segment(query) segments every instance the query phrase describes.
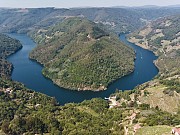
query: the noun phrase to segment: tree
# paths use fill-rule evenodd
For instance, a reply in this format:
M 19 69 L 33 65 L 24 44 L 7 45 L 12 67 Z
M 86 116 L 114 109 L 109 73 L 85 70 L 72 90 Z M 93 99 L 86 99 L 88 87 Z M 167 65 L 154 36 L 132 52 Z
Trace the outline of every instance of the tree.
M 26 127 L 28 131 L 32 131 L 34 133 L 44 133 L 45 131 L 45 125 L 42 120 L 41 120 L 37 117 L 35 117 L 29 116 L 26 121 Z

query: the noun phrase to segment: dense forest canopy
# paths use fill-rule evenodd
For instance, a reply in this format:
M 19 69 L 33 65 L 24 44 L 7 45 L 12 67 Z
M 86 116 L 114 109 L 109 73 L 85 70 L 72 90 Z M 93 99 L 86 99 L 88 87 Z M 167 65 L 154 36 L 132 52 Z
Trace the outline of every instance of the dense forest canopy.
M 46 30 L 41 29 L 31 35 L 39 44 L 36 49 L 34 49 L 30 56 L 32 58 L 43 64 L 45 67 L 43 70 L 43 74 L 47 77 L 53 80 L 53 82 L 62 87 L 78 90 L 105 90 L 109 83 L 133 71 L 134 65 L 134 53 L 132 49 L 126 46 L 120 41 L 116 35 L 109 32 L 103 26 L 82 18 L 68 18 L 61 23 L 50 28 Z
M 116 95 L 117 99 L 119 103 L 118 107 L 113 108 L 109 108 L 109 103 L 105 100 L 99 98 L 88 100 L 78 104 L 72 103 L 67 104 L 63 106 L 58 105 L 55 99 L 39 93 L 33 91 L 26 88 L 20 83 L 4 80 L 0 79 L 0 108 L 1 106 L 0 115 L 0 128 L 1 126 L 0 135 L 2 132 L 11 135 L 34 134 L 39 134 L 48 133 L 53 135 L 80 134 L 86 135 L 91 134 L 103 135 L 107 134 L 120 135 L 124 135 L 124 129 L 129 126 L 129 133 L 133 132 L 133 126 L 137 124 L 137 123 L 141 123 L 141 126 L 154 126 L 161 125 L 174 126 L 178 124 L 180 119 L 180 114 L 178 113 L 174 115 L 168 112 L 165 112 L 157 108 L 150 108 L 149 104 L 141 103 L 143 104 L 138 104 L 140 97 L 148 97 L 148 92 L 144 92 L 137 88 L 136 90 L 121 92 L 123 91 L 118 91 L 111 96 Z M 134 120 L 130 117 L 136 113 Z M 142 96 L 145 93 L 147 95 Z M 135 99 L 132 101 L 133 97 Z

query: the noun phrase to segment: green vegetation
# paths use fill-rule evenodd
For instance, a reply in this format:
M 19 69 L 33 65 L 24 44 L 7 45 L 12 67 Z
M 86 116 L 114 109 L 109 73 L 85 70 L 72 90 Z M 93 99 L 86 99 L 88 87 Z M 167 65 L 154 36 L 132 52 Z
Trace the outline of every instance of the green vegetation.
M 123 126 L 118 125 L 123 119 L 121 110 L 117 109 L 112 110 L 107 108 L 109 107 L 107 102 L 101 99 L 94 99 L 77 104 L 67 104 L 64 106 L 58 106 L 57 102 L 54 99 L 42 94 L 29 90 L 19 83 L 4 80 L 0 80 L 0 92 L 1 90 L 0 99 L 1 103 L 0 104 L 1 108 L 0 113 L 0 124 L 1 130 L 7 134 L 20 135 L 24 133 L 31 134 L 36 134 L 49 133 L 53 135 L 64 134 L 98 134 L 102 135 L 107 134 L 123 134 Z
M 158 55 L 162 55 L 162 53 L 170 53 L 173 49 L 178 50 L 179 48 L 176 49 L 176 45 L 177 47 L 180 43 L 180 39 L 179 41 L 180 35 L 179 33 L 180 25 L 178 22 L 180 21 L 180 16 L 178 15 L 174 16 L 168 17 L 158 19 L 149 24 L 140 30 L 138 30 L 128 36 L 130 40 L 134 37 L 135 37 L 136 41 L 131 41 L 138 44 L 139 41 L 143 43 L 140 44 L 145 45 L 145 43 L 148 48 L 149 49 L 153 51 Z M 171 47 L 173 48 L 170 48 Z
M 159 134 L 164 134 L 168 132 L 166 131 L 171 131 L 171 127 L 173 127 L 180 124 L 180 113 L 179 108 L 180 102 L 180 95 L 174 95 L 171 99 L 171 96 L 164 94 L 156 80 L 156 81 L 152 82 L 148 82 L 135 88 L 134 90 L 126 91 L 122 92 L 117 90 L 116 93 L 115 93 L 110 96 L 116 96 L 116 105 L 113 109 L 121 108 L 121 109 L 126 117 L 123 120 L 122 125 L 128 129 L 127 133 L 131 134 L 137 126 L 138 124 L 140 129 L 137 129 L 136 135 L 146 134 L 150 134 L 154 135 Z M 168 127 L 168 129 L 164 130 L 166 129 L 162 127 Z M 156 87 L 153 85 L 157 85 Z M 162 99 L 163 97 L 163 101 L 162 103 Z
M 121 105 L 122 101 L 125 106 L 119 106 L 109 109 L 109 105 L 107 101 L 99 98 L 88 100 L 78 104 L 72 103 L 67 104 L 63 106 L 59 106 L 55 99 L 39 93 L 33 91 L 26 88 L 20 83 L 0 79 L 0 104 L 1 108 L 0 113 L 0 128 L 4 133 L 13 135 L 32 134 L 39 134 L 48 133 L 53 135 L 80 134 L 88 135 L 89 134 L 94 134 L 105 135 L 103 134 L 123 135 L 125 131 L 124 132 L 124 127 L 129 127 L 133 126 L 137 123 L 139 123 L 143 126 L 152 126 L 161 125 L 166 124 L 164 125 L 172 126 L 177 125 L 180 121 L 180 116 L 179 111 L 176 115 L 161 111 L 157 107 L 156 109 L 152 108 L 145 104 L 137 105 L 138 97 L 142 93 L 138 89 L 131 91 L 127 91 L 123 92 L 118 90 L 116 94 L 124 95 L 124 99 L 120 98 L 117 100 Z M 133 111 L 136 112 L 136 116 L 131 125 L 131 121 L 130 116 L 132 115 Z M 134 101 L 131 101 L 132 95 L 133 93 L 135 98 L 136 97 Z M 131 98 L 125 98 L 128 93 Z
M 146 47 L 151 50 L 159 56 L 158 61 L 157 59 L 156 64 L 160 71 L 159 75 L 156 77 L 160 80 L 159 82 L 167 87 L 168 88 L 164 89 L 164 93 L 171 95 L 174 95 L 175 90 L 178 94 L 180 91 L 180 35 L 179 31 L 180 27 L 180 23 L 178 23 L 180 20 L 180 15 L 175 15 L 177 16 L 173 16 L 159 19 L 153 22 L 139 31 L 136 31 L 136 32 L 129 35 L 129 38 L 132 42 L 132 38 L 135 37 L 135 39 L 137 39 L 133 41 L 139 45 L 141 45 L 138 42 L 141 40 L 141 44 L 143 47 L 147 41 L 146 46 Z M 138 37 L 141 36 L 141 38 Z
M 20 49 L 22 48 L 22 46 L 20 42 L 7 36 L 3 34 L 0 34 L 0 77 L 9 78 L 10 78 L 10 77 L 12 70 L 13 66 L 12 68 L 12 64 L 5 60 L 8 56 L 14 53 Z
M 76 8 L 68 9 L 46 8 L 41 8 L 19 9 L 0 9 L 1 18 L 0 19 L 0 31 L 3 32 L 9 32 L 26 33 L 31 32 L 38 29 L 45 28 L 52 26 L 59 23 L 60 22 L 65 19 L 71 17 L 84 17 L 92 21 L 97 22 L 103 23 L 108 28 L 119 33 L 124 33 L 136 30 L 141 27 L 143 26 L 150 20 L 156 19 L 160 17 L 169 16 L 180 13 L 180 9 L 178 8 L 164 7 L 166 8 L 122 8 L 118 7 L 116 8 Z
M 39 134 L 48 132 L 49 133 L 56 135 L 60 134 L 62 129 L 61 130 L 60 124 L 57 120 L 54 115 L 56 108 L 57 110 L 56 104 L 58 104 L 54 100 L 54 98 L 51 98 L 45 95 L 29 90 L 19 83 L 0 79 L 0 108 L 1 106 L 0 115 L 0 124 L 1 130 L 7 134 L 14 135 L 19 135 L 25 133 L 31 134 L 35 134 L 39 133 Z
M 57 103 L 55 98 L 52 98 L 25 88 L 23 84 L 0 78 L 0 134 L 18 135 L 49 134 L 55 135 L 80 134 L 86 135 L 93 134 L 101 135 L 109 134 L 115 135 L 134 134 L 134 129 L 138 123 L 140 127 L 134 135 L 156 135 L 169 134 L 172 127 L 180 124 L 180 75 L 180 65 L 179 61 L 180 57 L 179 44 L 179 33 L 177 33 L 179 29 L 179 16 L 165 18 L 152 22 L 150 30 L 145 28 L 133 35 L 137 39 L 139 43 L 144 44 L 147 40 L 149 49 L 153 50 L 159 57 L 156 63 L 160 71 L 158 76 L 153 80 L 136 87 L 134 90 L 126 91 L 117 90 L 112 96 L 117 96 L 109 102 L 99 98 L 84 101 L 78 104 L 72 103 L 61 106 Z M 101 14 L 96 12 L 97 16 L 90 14 L 91 9 L 68 9 L 57 10 L 50 8 L 45 9 L 30 9 L 26 10 L 14 9 L 4 9 L 0 10 L 2 14 L 0 21 L 1 25 L 7 22 L 6 17 L 13 23 L 8 23 L 1 27 L 0 30 L 6 29 L 7 31 L 24 32 L 30 31 L 27 28 L 31 29 L 34 24 L 38 31 L 32 31 L 33 38 L 40 44 L 30 56 L 35 58 L 46 66 L 43 72 L 46 76 L 53 78 L 62 77 L 74 87 L 76 83 L 83 82 L 86 86 L 90 85 L 96 89 L 100 84 L 105 85 L 118 77 L 117 72 L 122 71 L 120 75 L 125 75 L 128 71 L 132 71 L 133 64 L 132 63 L 134 54 L 131 49 L 125 47 L 119 42 L 117 37 L 105 30 L 104 26 L 82 19 L 66 19 L 63 23 L 59 23 L 53 27 L 46 27 L 63 20 L 67 17 L 63 16 L 52 19 L 46 16 L 56 15 L 60 13 L 64 15 L 72 15 L 72 11 L 75 16 L 83 11 L 83 16 L 87 13 L 92 20 L 100 21 L 105 17 L 104 23 L 110 22 L 113 17 L 122 24 L 115 26 L 123 26 L 122 20 L 113 16 L 108 20 L 111 15 L 111 9 L 103 9 L 99 10 Z M 1 50 L 0 71 L 1 77 L 6 77 L 10 75 L 12 66 L 4 59 L 22 47 L 19 42 L 1 34 L 0 36 L 0 52 Z M 140 17 L 151 18 L 152 16 L 157 17 L 161 14 L 167 14 L 166 10 L 161 9 L 155 10 L 147 9 L 130 9 L 134 11 L 136 10 L 140 13 L 143 13 Z M 131 30 L 135 28 L 137 19 L 132 26 L 129 22 L 123 31 Z M 125 57 L 129 59 L 126 63 L 122 63 Z M 106 76 L 99 74 L 106 70 Z M 20 16 L 25 18 L 17 23 Z M 89 77 L 82 79 L 81 74 Z M 172 10 L 167 12 L 171 15 Z M 13 14 L 11 18 L 8 14 Z M 116 12 L 121 9 L 115 9 Z M 40 19 L 44 20 L 38 23 Z M 122 14 L 127 15 L 123 11 Z M 125 16 L 123 19 L 127 21 Z M 15 21 L 16 25 L 12 25 Z M 97 72 L 93 72 L 95 68 Z M 114 106 L 111 102 L 115 102 Z M 127 51 L 130 53 L 123 53 Z M 133 15 L 132 19 L 135 19 Z
M 143 118 L 138 122 L 142 122 L 144 127 L 137 131 L 137 135 L 146 134 L 170 134 L 170 127 L 175 126 L 180 124 L 180 116 L 179 112 L 180 104 L 180 57 L 180 35 L 179 31 L 180 23 L 179 25 L 180 15 L 170 16 L 172 17 L 161 18 L 150 23 L 142 29 L 128 35 L 129 40 L 144 48 L 152 50 L 155 54 L 159 56 L 155 63 L 158 68 L 160 72 L 155 78 L 155 79 L 140 86 L 135 90 L 140 90 L 140 94 L 131 94 L 131 101 L 132 99 L 132 95 L 136 95 L 136 99 L 138 100 L 137 104 L 139 103 L 144 104 L 142 110 L 146 106 L 152 108 L 157 108 L 152 111 L 141 111 L 142 116 L 149 116 L 145 119 Z M 171 126 L 165 130 L 164 126 L 156 126 L 158 125 L 166 125 Z
M 172 127 L 166 126 L 152 126 L 154 127 L 150 126 L 145 126 L 147 127 L 144 127 L 138 130 L 136 134 L 137 135 L 170 135 L 171 133 Z
M 162 80 L 159 82 L 165 85 L 166 85 L 167 88 L 166 89 L 165 91 L 164 89 L 164 93 L 172 95 L 170 94 L 174 94 L 171 92 L 176 91 L 178 93 L 180 93 L 180 82 L 176 77 L 175 79 L 167 80 Z
M 79 18 L 70 18 L 55 26 L 50 28 L 45 32 L 38 32 L 33 35 L 33 37 L 39 44 L 35 50 L 30 54 L 30 58 L 35 59 L 44 65 L 43 74 L 47 77 L 53 80 L 54 83 L 62 87 L 71 89 L 80 90 L 105 90 L 109 83 L 133 71 L 134 65 L 134 54 L 133 50 L 125 45 L 119 41 L 118 37 L 113 34 L 106 31 L 102 25 L 98 25 L 92 22 L 85 19 Z

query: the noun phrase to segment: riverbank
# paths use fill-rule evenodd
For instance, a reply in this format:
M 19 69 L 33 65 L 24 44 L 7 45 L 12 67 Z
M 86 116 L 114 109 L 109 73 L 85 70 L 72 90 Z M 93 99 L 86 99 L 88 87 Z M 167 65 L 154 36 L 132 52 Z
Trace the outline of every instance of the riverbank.
M 59 103 L 63 105 L 63 104 L 67 103 L 72 102 L 78 103 L 89 99 L 100 97 L 102 98 L 107 97 L 116 91 L 116 89 L 123 90 L 133 89 L 134 87 L 150 80 L 156 75 L 157 75 L 158 71 L 153 62 L 157 57 L 151 52 L 147 50 L 145 50 L 133 44 L 128 42 L 125 37 L 125 35 L 120 35 L 120 40 L 131 47 L 136 51 L 135 70 L 130 74 L 121 78 L 109 85 L 108 89 L 104 91 L 95 92 L 91 91 L 74 91 L 62 88 L 59 87 L 53 84 L 53 82 L 42 75 L 42 69 L 43 69 L 42 65 L 41 65 L 36 62 L 29 59 L 29 54 L 34 47 L 36 46 L 34 42 L 26 35 L 20 34 L 9 34 L 14 38 L 20 40 L 23 45 L 23 48 L 15 54 L 9 57 L 8 61 L 12 62 L 15 68 L 14 69 L 12 75 L 12 79 L 21 82 L 27 86 L 27 87 L 36 91 L 39 92 L 46 94 L 52 97 L 55 97 Z M 143 59 L 140 58 L 143 57 Z
M 17 40 L 9 37 L 8 35 L 4 34 L 0 34 L 0 76 L 1 78 L 10 79 L 11 77 L 12 72 L 13 68 L 13 66 L 10 62 L 9 63 L 6 59 L 10 56 L 16 53 L 17 52 L 21 49 L 22 49 L 22 44 Z
M 139 40 L 134 37 L 127 37 L 127 41 L 128 41 L 135 44 L 135 45 L 147 50 L 151 51 L 153 53 L 157 56 L 159 57 L 159 56 L 156 52 L 152 51 L 148 45 L 147 41 L 145 44 L 140 44 L 139 41 L 141 40 Z M 153 61 L 154 65 L 158 68 L 159 71 L 160 67 L 159 69 L 157 62 L 158 64 L 158 59 L 157 59 Z
M 141 40 L 139 40 L 134 37 L 128 37 L 127 40 L 132 43 L 137 44 L 135 45 L 139 46 L 144 49 L 148 49 L 149 51 L 149 46 L 146 44 L 140 44 L 139 41 Z

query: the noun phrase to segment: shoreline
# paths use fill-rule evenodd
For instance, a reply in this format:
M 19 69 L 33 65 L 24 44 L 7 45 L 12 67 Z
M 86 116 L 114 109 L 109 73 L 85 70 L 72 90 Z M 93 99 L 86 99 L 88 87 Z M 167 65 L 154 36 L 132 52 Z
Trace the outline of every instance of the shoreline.
M 32 71 L 34 72 L 37 67 L 37 70 L 41 69 L 40 71 L 41 72 L 36 73 L 36 78 L 33 73 L 29 75 L 31 76 L 25 75 L 28 76 L 28 79 L 24 78 L 23 80 L 18 78 L 24 73 L 24 69 L 23 68 L 21 74 L 18 73 L 20 72 L 15 72 L 13 81 L 14 80 L 16 80 L 16 75 L 17 77 L 19 82 L 24 82 L 25 86 L 38 92 L 43 93 L 52 97 L 55 97 L 63 106 L 63 104 L 73 102 L 78 103 L 83 101 L 86 100 L 94 98 L 99 97 L 103 98 L 108 96 L 115 92 L 116 89 L 123 90 L 131 90 L 139 84 L 140 85 L 148 81 L 144 81 L 146 80 L 150 81 L 158 72 L 157 68 L 156 71 L 154 69 L 152 70 L 153 74 L 151 72 L 150 76 L 148 72 L 148 78 L 138 78 L 139 74 L 135 74 L 140 71 L 135 69 L 139 69 L 140 68 L 135 68 L 123 76 L 114 80 L 108 85 L 107 90 L 103 90 L 99 91 L 95 90 L 94 91 L 90 90 L 80 90 L 82 91 L 65 89 L 61 87 L 60 87 L 53 83 L 53 81 L 43 75 L 41 71 L 42 69 L 42 64 L 34 60 L 25 58 L 24 60 L 27 61 L 33 61 L 33 63 L 29 62 L 31 67 L 31 65 L 35 66 L 35 70 L 33 67 Z M 136 65 L 139 63 L 135 62 L 134 61 L 134 66 L 142 67 L 144 68 L 146 64 L 144 63 L 148 62 L 152 63 L 151 59 L 149 62 L 144 60 L 144 62 L 139 65 Z M 151 52 L 148 56 L 153 58 L 155 55 Z M 138 49 L 139 48 L 135 49 L 133 50 L 138 54 L 140 48 Z M 125 39 L 123 40 L 119 39 L 124 43 L 123 41 L 128 41 Z M 32 82 L 29 83 L 29 79 L 32 79 Z M 15 68 L 21 68 L 19 67 L 15 65 Z M 136 57 L 135 61 L 139 61 Z M 14 54 L 13 57 L 17 57 Z M 152 66 L 155 67 L 154 63 Z M 22 40 L 26 40 L 26 38 Z M 31 71 L 30 67 L 29 71 Z M 123 37 L 124 35 L 120 36 Z M 125 44 L 128 45 L 128 44 L 129 43 Z M 135 46 L 135 44 L 132 45 Z M 135 80 L 134 81 L 134 82 L 131 81 Z M 40 83 L 43 82 L 43 84 Z
M 160 70 L 157 64 L 159 57 L 159 55 L 158 55 L 148 47 L 142 44 L 138 43 L 137 43 L 132 39 L 131 39 L 128 37 L 126 37 L 127 41 L 136 45 L 137 46 L 138 46 L 146 50 L 147 50 L 151 51 L 154 55 L 158 57 L 157 59 L 153 61 L 154 64 L 158 70 L 158 74 L 156 76 L 158 75 Z M 151 80 L 150 79 L 150 81 L 151 81 Z

